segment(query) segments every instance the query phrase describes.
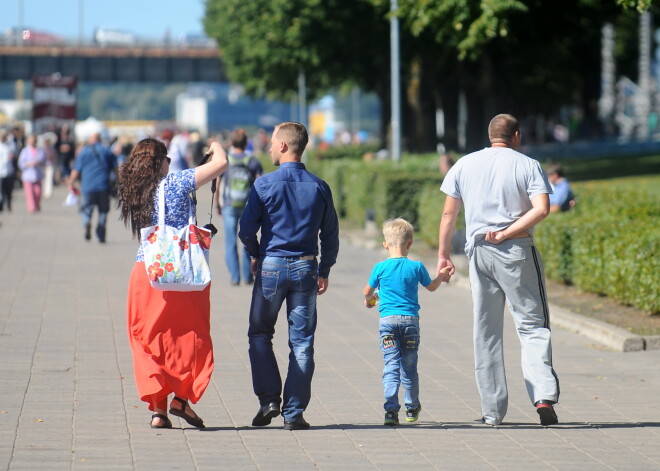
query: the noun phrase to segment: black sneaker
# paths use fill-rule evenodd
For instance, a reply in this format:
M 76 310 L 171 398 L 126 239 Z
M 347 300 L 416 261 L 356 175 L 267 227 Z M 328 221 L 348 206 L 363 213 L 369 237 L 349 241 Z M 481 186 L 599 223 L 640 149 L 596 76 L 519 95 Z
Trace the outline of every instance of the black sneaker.
M 545 426 L 554 425 L 558 423 L 558 418 L 551 401 L 542 400 L 536 403 L 536 410 L 540 417 L 540 425 Z
M 252 422 L 252 426 L 265 426 L 271 423 L 272 418 L 277 417 L 280 413 L 280 408 L 278 402 L 271 402 L 261 407 Z
M 399 420 L 397 411 L 390 410 L 385 412 L 384 421 L 384 425 L 389 426 L 394 426 L 399 425 Z
M 283 425 L 284 430 L 306 430 L 310 428 L 310 424 L 306 422 L 302 415 L 295 418 L 287 420 L 286 418 L 284 421 L 284 427 Z
M 409 422 L 416 422 L 422 409 L 421 405 L 420 404 L 417 408 L 407 409 L 406 410 L 406 421 Z

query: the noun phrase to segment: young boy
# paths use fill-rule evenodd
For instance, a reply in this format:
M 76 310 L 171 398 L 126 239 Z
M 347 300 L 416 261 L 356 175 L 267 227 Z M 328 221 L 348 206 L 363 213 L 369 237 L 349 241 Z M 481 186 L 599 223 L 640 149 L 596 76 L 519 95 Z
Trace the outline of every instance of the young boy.
M 416 422 L 422 407 L 419 401 L 419 385 L 417 368 L 418 350 L 420 338 L 419 327 L 418 283 L 425 287 L 430 291 L 435 291 L 443 281 L 447 282 L 450 277 L 448 267 L 442 270 L 436 279 L 431 280 L 429 273 L 422 262 L 409 260 L 407 256 L 413 241 L 413 227 L 409 222 L 401 218 L 387 220 L 383 225 L 384 246 L 389 252 L 389 258 L 374 267 L 368 283 L 363 290 L 366 307 L 372 308 L 379 298 L 380 324 L 380 344 L 384 357 L 383 383 L 385 400 L 384 406 L 385 412 L 384 425 L 394 426 L 399 424 L 398 413 L 400 406 L 398 399 L 399 385 L 403 383 L 407 422 Z

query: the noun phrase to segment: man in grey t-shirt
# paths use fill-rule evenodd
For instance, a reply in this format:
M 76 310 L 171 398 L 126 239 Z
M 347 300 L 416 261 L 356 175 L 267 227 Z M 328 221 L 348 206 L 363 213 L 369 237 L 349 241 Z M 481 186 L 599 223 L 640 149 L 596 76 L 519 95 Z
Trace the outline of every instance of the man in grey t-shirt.
M 492 119 L 488 129 L 491 146 L 463 157 L 449 170 L 440 189 L 447 195 L 440 225 L 438 263 L 438 271 L 449 265 L 454 273 L 454 267 L 450 258 L 451 240 L 461 205 L 465 205 L 466 244 L 474 306 L 474 344 L 476 379 L 482 402 L 483 423 L 499 426 L 507 412 L 508 396 L 503 356 L 503 310 L 506 301 L 513 317 L 521 345 L 522 369 L 529 396 L 537 411 L 542 425 L 552 425 L 558 422 L 553 406 L 559 400 L 559 383 L 552 364 L 550 325 L 542 262 L 532 238 L 533 228 L 549 214 L 549 196 L 551 187 L 538 162 L 518 152 L 521 140 L 517 118 L 502 113 Z

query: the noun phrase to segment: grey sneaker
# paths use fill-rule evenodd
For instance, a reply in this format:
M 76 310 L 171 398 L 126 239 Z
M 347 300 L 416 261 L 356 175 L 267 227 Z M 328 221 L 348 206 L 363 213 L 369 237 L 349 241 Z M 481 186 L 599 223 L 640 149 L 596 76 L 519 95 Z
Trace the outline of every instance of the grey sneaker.
M 384 425 L 390 426 L 394 426 L 399 425 L 398 413 L 399 412 L 390 410 L 385 412 L 384 423 Z
M 406 421 L 409 422 L 416 422 L 422 409 L 421 405 L 420 405 L 416 408 L 410 408 L 406 410 Z

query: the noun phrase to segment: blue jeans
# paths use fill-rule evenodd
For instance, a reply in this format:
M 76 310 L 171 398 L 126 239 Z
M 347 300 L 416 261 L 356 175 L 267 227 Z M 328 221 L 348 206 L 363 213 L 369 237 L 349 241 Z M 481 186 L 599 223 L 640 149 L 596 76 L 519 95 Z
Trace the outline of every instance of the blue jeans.
M 243 208 L 236 208 L 230 206 L 222 208 L 222 214 L 224 222 L 225 246 L 225 260 L 230 276 L 231 282 L 235 284 L 240 282 L 241 277 L 240 272 L 242 272 L 242 277 L 245 282 L 252 282 L 253 278 L 250 267 L 250 257 L 245 247 L 241 244 L 237 248 L 237 240 L 238 224 L 243 211 Z M 239 250 L 242 254 L 241 270 L 239 271 L 239 259 L 238 254 Z
M 419 326 L 419 318 L 415 316 L 393 315 L 380 318 L 379 330 L 380 334 L 380 347 L 384 355 L 383 384 L 385 400 L 384 410 L 400 411 L 398 396 L 399 385 L 402 384 L 404 389 L 404 402 L 407 409 L 417 408 L 420 404 L 419 399 L 419 379 L 417 370 L 418 350 L 420 341 Z
M 107 217 L 110 207 L 110 196 L 109 191 L 97 191 L 93 192 L 81 193 L 81 199 L 80 212 L 83 224 L 85 227 L 91 225 L 92 216 L 94 207 L 98 207 L 98 218 L 95 232 L 100 241 L 105 241 L 106 235 L 106 225 Z
M 318 288 L 318 264 L 316 259 L 308 260 L 265 256 L 260 261 L 252 294 L 249 323 L 249 353 L 254 391 L 262 406 L 272 402 L 283 403 L 282 414 L 287 421 L 301 416 L 308 405 L 311 397 L 311 383 L 314 370 L 314 337 L 317 321 L 316 301 Z M 289 364 L 281 402 L 282 382 L 272 344 L 278 313 L 285 299 L 289 334 Z

